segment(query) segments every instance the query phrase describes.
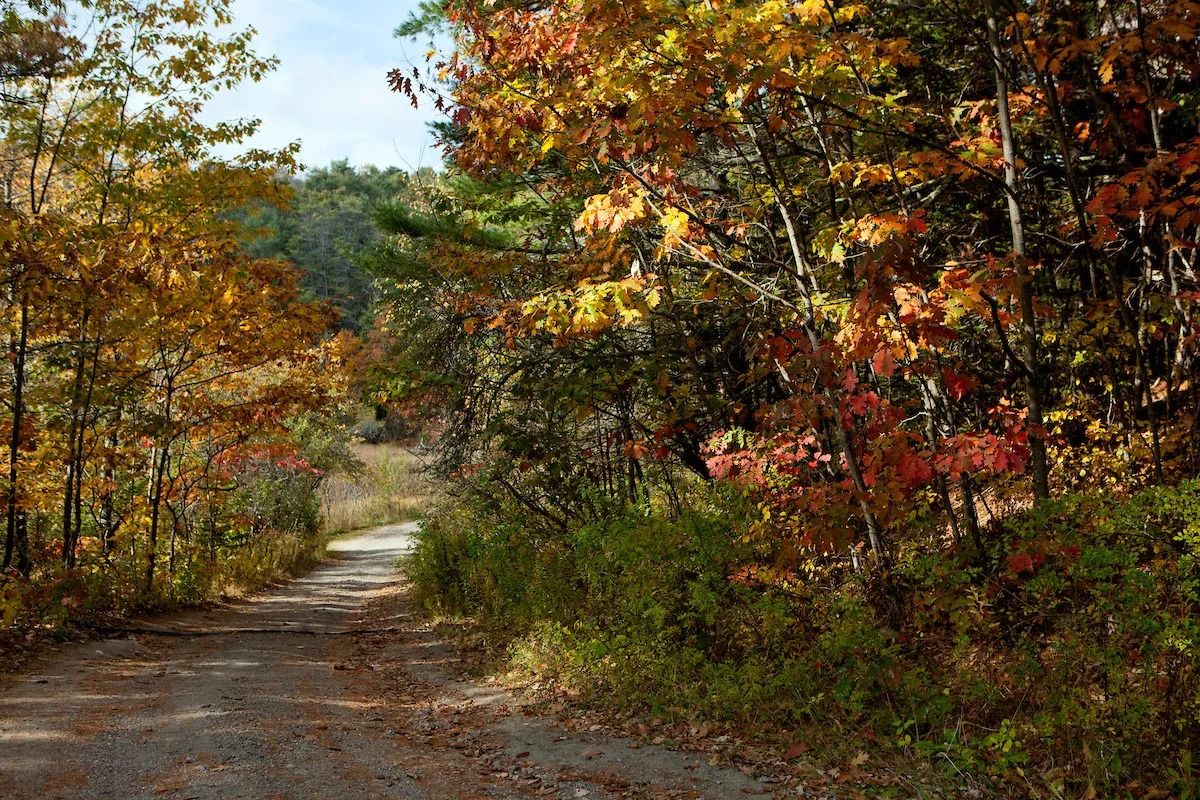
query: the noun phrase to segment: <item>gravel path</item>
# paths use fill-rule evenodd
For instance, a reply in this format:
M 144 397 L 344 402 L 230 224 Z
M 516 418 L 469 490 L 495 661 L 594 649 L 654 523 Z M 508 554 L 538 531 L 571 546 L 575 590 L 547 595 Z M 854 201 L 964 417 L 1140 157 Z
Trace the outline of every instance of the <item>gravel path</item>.
M 67 646 L 0 688 L 0 798 L 51 800 L 174 798 L 181 800 L 362 800 L 378 798 L 724 798 L 763 794 L 760 783 L 734 769 L 714 767 L 694 756 L 598 733 L 570 733 L 548 718 L 523 714 L 505 692 L 464 679 L 452 649 L 438 639 L 413 610 L 393 561 L 409 549 L 412 526 L 388 526 L 336 544 L 337 559 L 279 591 L 218 610 L 192 613 L 141 625 L 128 637 Z

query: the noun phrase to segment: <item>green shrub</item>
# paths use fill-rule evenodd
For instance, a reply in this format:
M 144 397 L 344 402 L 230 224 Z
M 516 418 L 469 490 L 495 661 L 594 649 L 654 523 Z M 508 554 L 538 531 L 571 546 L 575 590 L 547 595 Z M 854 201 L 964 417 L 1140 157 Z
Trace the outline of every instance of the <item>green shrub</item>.
M 783 553 L 746 542 L 738 526 L 748 515 L 726 496 L 699 497 L 677 518 L 639 508 L 612 509 L 568 531 L 556 530 L 513 507 L 457 501 L 436 510 L 420 535 L 411 570 L 421 597 L 440 612 L 471 616 L 509 641 L 512 666 L 567 685 L 598 701 L 637 707 L 668 717 L 694 716 L 794 729 L 869 730 L 898 751 L 930 759 L 957 780 L 966 773 L 1017 793 L 1117 795 L 1134 780 L 1181 791 L 1194 780 L 1190 754 L 1200 748 L 1197 602 L 1200 583 L 1200 485 L 1189 483 L 1126 497 L 1069 496 L 1016 515 L 986 534 L 986 552 L 930 551 L 922 542 L 902 550 L 892 573 L 882 578 L 828 566 L 778 570 Z M 891 592 L 885 615 L 878 594 Z M 750 579 L 759 567 L 768 577 Z
M 882 694 L 896 690 L 898 646 L 892 633 L 872 623 L 870 610 L 850 591 L 821 600 L 805 593 L 804 602 L 829 604 L 823 612 L 798 608 L 797 598 L 782 590 L 752 586 L 730 578 L 756 555 L 729 523 L 740 516 L 715 502 L 703 503 L 675 519 L 637 509 L 617 510 L 567 533 L 551 531 L 506 509 L 492 509 L 458 502 L 440 508 L 426 521 L 408 569 L 420 597 L 438 613 L 471 616 L 511 637 L 514 664 L 534 672 L 548 672 L 580 689 L 622 697 L 624 702 L 667 713 L 680 707 L 726 719 L 794 721 L 837 713 L 865 714 Z M 799 621 L 820 617 L 819 628 Z

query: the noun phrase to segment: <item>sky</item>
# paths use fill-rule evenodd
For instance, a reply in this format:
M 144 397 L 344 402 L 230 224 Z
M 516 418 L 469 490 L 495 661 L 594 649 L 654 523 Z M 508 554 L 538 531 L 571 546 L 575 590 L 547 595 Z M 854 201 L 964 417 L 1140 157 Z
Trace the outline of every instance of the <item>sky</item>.
M 254 48 L 261 55 L 276 55 L 281 62 L 277 70 L 259 83 L 247 83 L 221 93 L 209 103 L 205 116 L 211 121 L 241 118 L 261 118 L 262 127 L 251 143 L 255 147 L 279 148 L 297 140 L 302 143 L 301 160 L 309 169 L 345 158 L 355 165 L 395 166 L 412 170 L 424 166 L 441 167 L 441 156 L 426 125 L 439 116 L 427 101 L 416 111 L 406 98 L 391 91 L 385 78 L 391 69 L 424 66 L 429 42 L 394 39 L 393 31 L 417 5 L 417 0 L 234 0 L 233 9 L 238 27 L 252 26 L 258 31 Z

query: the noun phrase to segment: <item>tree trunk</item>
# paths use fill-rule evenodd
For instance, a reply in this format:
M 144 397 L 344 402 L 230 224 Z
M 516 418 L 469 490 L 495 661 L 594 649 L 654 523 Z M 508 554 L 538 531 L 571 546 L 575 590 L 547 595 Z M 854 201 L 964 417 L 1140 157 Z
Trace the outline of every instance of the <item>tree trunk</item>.
M 20 508 L 21 498 L 19 463 L 24 415 L 25 372 L 29 329 L 29 302 L 23 295 L 20 300 L 20 319 L 17 334 L 10 340 L 9 353 L 12 365 L 12 430 L 9 445 L 8 474 L 8 484 L 6 492 L 6 533 L 2 568 L 6 570 L 14 566 L 22 575 L 27 575 L 30 568 L 28 552 L 27 520 L 25 511 Z
M 74 567 L 76 558 L 76 552 L 82 533 L 83 505 L 83 481 L 85 464 L 87 459 L 87 432 L 92 423 L 90 419 L 92 413 L 94 393 L 97 378 L 101 341 L 98 334 L 91 351 L 91 365 L 87 380 L 87 385 L 79 411 L 79 428 L 75 451 L 73 455 L 75 484 L 73 490 L 74 499 L 73 514 L 73 528 L 71 538 L 73 548 L 69 565 Z
M 1022 359 L 1025 363 L 1027 421 L 1032 429 L 1029 436 L 1032 486 L 1035 497 L 1039 501 L 1049 498 L 1049 468 L 1043 431 L 1044 427 L 1039 342 L 1032 277 L 1027 260 L 1022 211 L 1018 197 L 1016 150 L 1009 104 L 1009 88 L 1004 69 L 1004 58 L 994 0 L 987 2 L 987 26 L 996 84 L 997 116 L 1005 162 L 1005 182 L 1008 212 L 1015 266 L 1019 283 L 1018 292 L 1022 321 Z
M 153 582 L 156 563 L 158 533 L 161 515 L 161 505 L 163 486 L 163 477 L 166 471 L 169 459 L 169 444 L 164 444 L 160 449 L 152 467 L 153 475 L 151 483 L 150 504 L 150 524 L 147 559 L 147 565 L 145 574 L 144 591 L 148 597 L 153 589 Z
M 69 567 L 73 565 L 75 547 L 72 541 L 74 500 L 77 442 L 77 438 L 80 434 L 80 421 L 78 417 L 84 370 L 82 342 L 79 343 L 76 357 L 74 383 L 71 396 L 70 423 L 68 438 L 67 458 L 61 520 L 62 542 L 62 560 Z M 82 329 L 86 322 L 86 311 L 81 326 L 80 338 L 82 339 Z
M 170 441 L 169 434 L 173 399 L 174 377 L 167 377 L 166 382 L 166 395 L 165 400 L 162 438 L 163 442 L 152 468 L 153 472 L 150 491 L 150 525 L 147 564 L 144 589 L 147 596 L 152 592 L 156 558 L 158 533 L 161 516 L 161 508 L 163 488 L 163 481 L 169 465 Z
M 104 456 L 103 485 L 100 503 L 100 534 L 102 538 L 104 552 L 106 556 L 111 554 L 115 548 L 116 533 L 121 524 L 117 517 L 115 492 L 117 469 L 117 451 L 120 445 L 119 432 L 123 414 L 122 408 L 118 405 L 113 411 L 111 423 L 106 439 L 106 451 Z

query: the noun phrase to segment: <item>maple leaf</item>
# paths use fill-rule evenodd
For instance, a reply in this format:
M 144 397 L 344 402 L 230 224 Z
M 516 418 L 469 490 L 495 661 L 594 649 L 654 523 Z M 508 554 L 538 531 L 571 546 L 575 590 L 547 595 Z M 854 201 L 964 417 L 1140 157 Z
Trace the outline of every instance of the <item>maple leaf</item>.
M 729 476 L 733 466 L 734 460 L 734 456 L 727 454 L 723 454 L 711 457 L 705 462 L 710 476 L 715 479 L 723 479 Z
M 915 453 L 906 452 L 901 455 L 898 466 L 898 473 L 907 485 L 911 486 L 925 485 L 933 478 L 934 472 L 929 462 Z
M 637 460 L 642 459 L 650 450 L 646 443 L 641 441 L 626 441 L 623 447 L 623 451 L 626 457 Z
M 968 376 L 945 370 L 943 374 L 947 392 L 953 400 L 960 400 L 976 388 L 976 384 L 975 380 Z

